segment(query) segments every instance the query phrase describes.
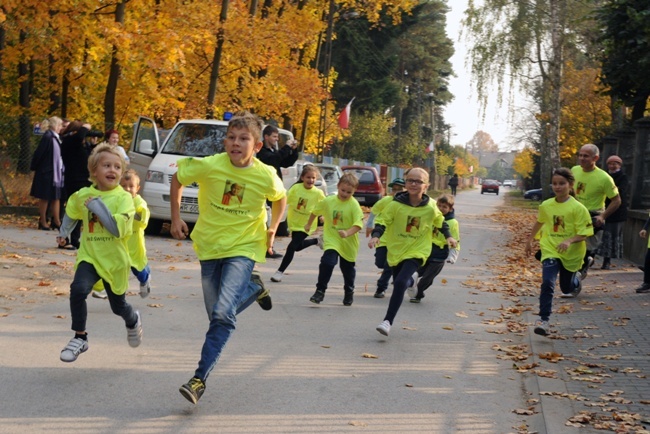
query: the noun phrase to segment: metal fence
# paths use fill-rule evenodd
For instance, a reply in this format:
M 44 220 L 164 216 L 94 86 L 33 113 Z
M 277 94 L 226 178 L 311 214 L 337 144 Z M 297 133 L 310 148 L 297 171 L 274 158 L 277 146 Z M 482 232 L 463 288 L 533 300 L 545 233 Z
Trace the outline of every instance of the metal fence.
M 37 201 L 29 195 L 33 174 L 29 169 L 32 155 L 39 141 L 41 136 L 35 133 L 34 125 L 27 117 L 16 117 L 10 118 L 0 116 L 0 205 L 9 206 L 28 206 L 35 205 Z

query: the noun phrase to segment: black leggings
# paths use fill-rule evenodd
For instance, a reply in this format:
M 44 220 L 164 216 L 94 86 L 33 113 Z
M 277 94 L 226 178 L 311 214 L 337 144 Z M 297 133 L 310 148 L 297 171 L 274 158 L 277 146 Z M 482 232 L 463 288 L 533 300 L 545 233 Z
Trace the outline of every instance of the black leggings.
M 308 235 L 307 233 L 300 231 L 293 231 L 291 234 L 292 239 L 288 246 L 278 271 L 283 272 L 288 268 L 294 257 L 294 253 L 310 246 L 317 245 L 318 241 L 314 238 L 310 239 L 307 239 Z

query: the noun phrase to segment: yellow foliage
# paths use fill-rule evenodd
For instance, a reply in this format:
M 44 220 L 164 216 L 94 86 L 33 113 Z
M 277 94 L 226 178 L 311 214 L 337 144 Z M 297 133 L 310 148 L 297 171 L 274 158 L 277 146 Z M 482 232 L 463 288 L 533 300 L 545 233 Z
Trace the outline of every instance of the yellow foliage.
M 513 168 L 515 172 L 525 179 L 528 178 L 533 174 L 535 166 L 534 164 L 533 155 L 538 154 L 532 149 L 527 147 L 515 155 L 513 162 Z

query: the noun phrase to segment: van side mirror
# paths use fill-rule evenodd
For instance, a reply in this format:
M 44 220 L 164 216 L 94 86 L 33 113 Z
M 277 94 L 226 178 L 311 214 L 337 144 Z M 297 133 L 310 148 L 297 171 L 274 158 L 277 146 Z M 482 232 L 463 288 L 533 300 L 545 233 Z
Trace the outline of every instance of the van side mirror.
M 152 141 L 148 139 L 145 139 L 140 141 L 138 152 L 148 155 L 152 155 L 153 153 Z

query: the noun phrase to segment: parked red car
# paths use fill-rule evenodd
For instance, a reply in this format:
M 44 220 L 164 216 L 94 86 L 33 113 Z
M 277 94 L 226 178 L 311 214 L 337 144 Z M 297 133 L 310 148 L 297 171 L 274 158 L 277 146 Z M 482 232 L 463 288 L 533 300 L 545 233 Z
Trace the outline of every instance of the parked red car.
M 370 206 L 373 205 L 384 196 L 384 189 L 379 174 L 375 168 L 371 166 L 342 166 L 341 168 L 344 173 L 353 173 L 359 180 L 359 185 L 353 196 L 363 205 Z
M 481 189 L 481 194 L 483 194 L 486 192 L 496 193 L 497 196 L 499 193 L 499 182 L 495 180 L 487 179 L 482 182 Z

